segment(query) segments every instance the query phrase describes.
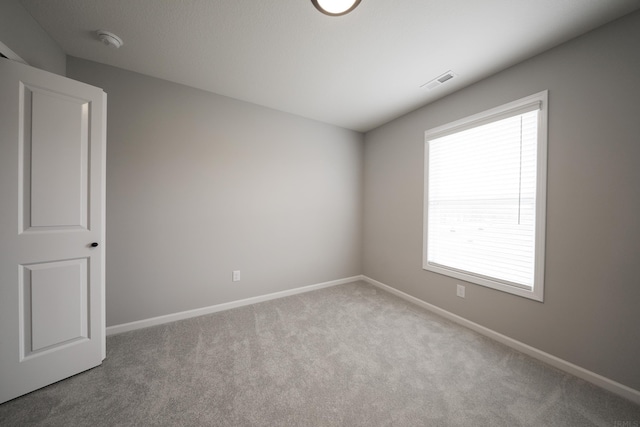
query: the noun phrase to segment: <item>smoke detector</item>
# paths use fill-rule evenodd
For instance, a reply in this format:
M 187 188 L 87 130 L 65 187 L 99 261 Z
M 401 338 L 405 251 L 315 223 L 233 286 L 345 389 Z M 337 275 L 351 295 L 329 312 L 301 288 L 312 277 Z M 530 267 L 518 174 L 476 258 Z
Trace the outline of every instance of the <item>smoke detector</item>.
M 115 48 L 120 48 L 123 44 L 123 40 L 119 37 L 113 33 L 105 30 L 97 30 L 97 35 L 100 40 L 104 45 Z
M 426 83 L 420 86 L 421 88 L 425 88 L 428 90 L 432 90 L 457 76 L 457 75 L 450 70 L 445 73 Z

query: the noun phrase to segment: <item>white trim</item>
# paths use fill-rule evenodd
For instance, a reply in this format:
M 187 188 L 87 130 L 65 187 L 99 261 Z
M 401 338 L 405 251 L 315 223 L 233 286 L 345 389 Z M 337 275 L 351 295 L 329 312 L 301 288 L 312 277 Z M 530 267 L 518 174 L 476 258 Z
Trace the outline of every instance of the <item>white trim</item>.
M 395 295 L 409 302 L 413 303 L 434 313 L 483 335 L 534 358 L 616 394 L 640 405 L 640 391 L 634 389 L 545 352 L 504 335 L 431 304 L 364 275 L 362 279 L 370 284 Z
M 269 294 L 216 305 L 152 318 L 108 327 L 106 329 L 106 335 L 108 336 L 176 321 L 227 310 L 257 303 L 353 282 L 361 280 L 443 317 L 534 358 L 616 394 L 640 405 L 640 391 L 634 389 L 552 355 L 511 338 L 424 301 L 364 275 L 358 275 L 350 277 Z
M 6 45 L 0 41 L 0 53 L 9 59 L 15 61 L 19 62 L 26 65 L 30 65 Z
M 297 288 L 244 299 L 191 310 L 160 316 L 118 325 L 110 326 L 106 328 L 106 335 L 108 336 L 135 330 L 172 322 L 200 316 L 258 303 L 302 293 L 308 292 L 365 279 L 362 275 L 350 277 Z
M 530 299 L 540 302 L 544 302 L 544 277 L 546 222 L 547 159 L 548 129 L 548 89 L 511 102 L 425 131 L 424 168 L 423 230 L 422 263 L 423 269 Z M 429 262 L 428 245 L 429 185 L 429 144 L 432 140 L 456 133 L 499 120 L 539 109 L 537 140 L 535 239 L 533 288 L 527 288 L 509 284 L 493 278 L 479 275 L 472 271 L 464 272 Z
M 100 225 L 101 231 L 100 242 L 102 246 L 100 264 L 101 262 L 101 308 L 102 312 L 100 320 L 100 327 L 102 332 L 101 355 L 103 361 L 106 357 L 106 172 L 107 150 L 107 105 L 108 95 L 102 90 L 102 127 L 101 166 L 100 164 L 101 172 L 101 202 L 101 221 Z
M 544 109 L 547 102 L 547 96 L 548 90 L 540 92 L 476 114 L 425 131 L 425 141 L 432 140 L 497 121 L 536 110 Z
M 534 288 L 533 292 L 535 296 L 533 299 L 543 302 L 544 298 L 546 234 L 546 218 L 547 210 L 546 206 L 547 198 L 548 154 L 548 120 L 549 92 L 546 90 L 532 96 L 538 96 L 542 103 L 538 120 L 538 131 L 537 160 L 538 164 L 537 168 L 536 197 L 535 255 Z M 544 174 L 539 172 L 544 170 Z

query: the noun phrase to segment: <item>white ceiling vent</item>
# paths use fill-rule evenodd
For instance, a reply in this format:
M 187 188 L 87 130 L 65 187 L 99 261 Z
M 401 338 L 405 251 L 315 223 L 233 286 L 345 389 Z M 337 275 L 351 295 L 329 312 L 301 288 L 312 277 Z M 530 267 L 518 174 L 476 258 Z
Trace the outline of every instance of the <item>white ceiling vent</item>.
M 451 80 L 457 76 L 457 75 L 450 70 L 432 80 L 420 86 L 421 88 L 425 88 L 428 90 L 432 90 L 441 85 Z

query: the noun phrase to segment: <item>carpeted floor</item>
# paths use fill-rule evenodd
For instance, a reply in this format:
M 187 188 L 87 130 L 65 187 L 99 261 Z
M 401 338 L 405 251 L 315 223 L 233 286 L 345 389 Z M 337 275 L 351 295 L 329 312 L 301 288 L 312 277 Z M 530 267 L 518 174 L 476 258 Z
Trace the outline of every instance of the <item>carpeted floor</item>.
M 103 365 L 0 406 L 0 426 L 142 426 L 151 425 L 184 426 L 606 426 L 640 425 L 640 406 L 548 366 L 365 283 L 358 282 L 109 337 L 107 357 Z

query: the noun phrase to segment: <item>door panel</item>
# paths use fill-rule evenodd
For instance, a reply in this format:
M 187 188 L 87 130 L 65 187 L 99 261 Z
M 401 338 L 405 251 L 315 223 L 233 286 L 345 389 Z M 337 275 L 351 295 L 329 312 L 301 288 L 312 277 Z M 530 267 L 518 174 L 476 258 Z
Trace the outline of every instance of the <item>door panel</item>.
M 104 193 L 106 96 L 101 89 L 0 58 L 0 403 L 99 365 L 105 356 L 104 281 Z
M 25 88 L 25 97 L 31 95 L 30 110 L 22 111 L 25 123 L 31 123 L 31 139 L 23 139 L 22 143 L 29 145 L 30 150 L 25 151 L 31 155 L 24 157 L 25 166 L 30 168 L 24 173 L 30 173 L 31 185 L 30 191 L 31 227 L 73 226 L 86 228 L 87 198 L 87 147 L 89 139 L 88 130 L 88 117 L 89 105 L 85 100 L 72 98 L 47 91 Z
M 24 301 L 19 306 L 24 308 L 24 312 L 20 317 L 25 319 L 25 324 L 30 324 L 30 329 L 25 328 L 23 332 L 25 347 L 25 358 L 44 350 L 88 338 L 88 311 L 87 286 L 89 282 L 87 275 L 87 258 L 74 260 L 29 265 L 24 267 L 24 278 L 23 289 Z

